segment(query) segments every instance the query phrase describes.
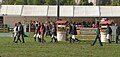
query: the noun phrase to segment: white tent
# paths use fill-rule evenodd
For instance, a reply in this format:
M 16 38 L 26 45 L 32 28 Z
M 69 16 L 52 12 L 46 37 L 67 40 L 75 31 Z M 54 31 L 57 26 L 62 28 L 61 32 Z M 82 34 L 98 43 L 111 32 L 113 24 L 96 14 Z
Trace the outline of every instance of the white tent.
M 15 15 L 20 16 L 21 15 L 22 5 L 18 5 L 14 6 L 15 5 L 9 5 L 8 7 L 7 5 L 7 10 L 6 14 L 9 15 Z
M 5 15 L 7 12 L 7 5 L 1 5 L 1 10 L 0 14 Z
M 60 6 L 60 16 L 63 17 L 73 17 L 73 6 Z
M 97 6 L 76 6 L 70 5 L 72 6 L 60 6 L 60 17 L 120 17 L 120 11 L 119 13 L 120 9 L 120 6 L 99 6 L 101 7 Z M 0 10 L 0 14 L 1 16 L 5 15 L 12 16 L 36 16 L 51 17 L 57 17 L 57 5 L 48 5 L 50 6 L 46 5 L 39 5 L 41 6 L 37 5 L 2 5 Z
M 49 6 L 48 9 L 48 15 L 46 16 L 52 17 L 57 16 L 57 6 Z
M 74 17 L 99 17 L 99 8 L 96 6 L 74 6 Z
M 100 6 L 100 9 L 101 15 L 99 16 L 104 17 L 120 17 L 120 11 L 119 13 L 120 9 L 120 6 Z
M 23 16 L 47 16 L 47 14 L 48 6 L 43 6 L 31 5 L 24 5 L 22 14 L 20 15 Z

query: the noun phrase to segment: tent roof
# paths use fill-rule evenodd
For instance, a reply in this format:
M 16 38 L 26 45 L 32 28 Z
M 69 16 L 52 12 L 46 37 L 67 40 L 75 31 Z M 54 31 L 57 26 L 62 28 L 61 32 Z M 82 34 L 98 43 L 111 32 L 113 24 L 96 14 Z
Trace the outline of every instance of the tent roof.
M 43 6 L 31 5 L 24 5 L 22 14 L 20 15 L 25 16 L 47 16 L 47 14 L 48 6 Z
M 70 5 L 68 6 L 60 6 L 60 17 L 120 17 L 120 11 L 119 13 L 120 7 L 120 6 L 76 6 Z M 1 5 L 0 14 L 0 15 L 4 16 L 2 15 L 15 16 L 35 16 L 50 17 L 57 17 L 57 5 L 39 5 L 41 6 L 37 5 Z
M 68 22 L 67 20 L 59 20 L 55 22 L 58 24 L 64 24 Z
M 112 24 L 112 21 L 101 21 L 100 24 Z

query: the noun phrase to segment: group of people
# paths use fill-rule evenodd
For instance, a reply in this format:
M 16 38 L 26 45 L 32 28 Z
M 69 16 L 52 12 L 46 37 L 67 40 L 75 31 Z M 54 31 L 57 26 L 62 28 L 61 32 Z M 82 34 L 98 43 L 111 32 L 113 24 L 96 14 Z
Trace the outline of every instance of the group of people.
M 37 37 L 38 38 L 38 42 L 40 42 L 44 43 L 45 41 L 44 37 L 46 36 L 50 36 L 51 38 L 51 42 L 58 42 L 57 37 L 57 30 L 56 23 L 54 22 L 46 22 L 44 25 L 43 23 L 39 24 L 41 23 L 37 21 L 36 23 L 35 21 L 35 32 L 33 38 L 34 36 L 34 40 L 35 42 Z M 67 26 L 69 26 L 68 30 L 64 29 L 67 31 L 68 31 L 70 40 L 70 44 L 71 43 L 74 42 L 72 43 L 77 42 L 81 40 L 79 40 L 74 36 L 77 35 L 76 26 L 75 21 L 73 24 L 72 22 L 68 24 L 70 25 Z
M 21 43 L 25 43 L 24 38 L 24 29 L 22 24 L 20 23 L 22 22 L 17 22 L 19 23 L 15 23 L 15 26 L 13 30 L 14 30 L 14 38 L 13 42 L 17 43 L 18 41 L 23 42 Z M 21 41 L 20 36 L 22 37 L 22 41 Z
M 33 38 L 34 36 L 34 40 L 35 42 L 37 37 L 38 38 L 38 42 L 44 43 L 45 41 L 44 36 L 51 36 L 51 42 L 54 42 L 52 41 L 57 42 L 57 33 L 56 24 L 54 22 L 50 23 L 51 22 L 47 22 L 44 24 L 45 23 L 41 23 L 37 21 L 35 24 L 35 29 L 34 34 Z
M 57 30 L 56 23 L 54 22 L 50 22 L 50 21 L 43 23 L 41 23 L 37 21 L 35 22 L 33 23 L 35 24 L 33 24 L 35 28 L 34 30 L 34 34 L 33 37 L 34 41 L 38 40 L 38 42 L 42 43 L 46 42 L 44 38 L 46 37 L 44 36 L 50 36 L 51 37 L 51 41 L 49 42 L 58 42 L 57 37 Z M 14 32 L 14 38 L 13 42 L 17 43 L 19 41 L 25 43 L 23 42 L 25 42 L 24 39 L 24 29 L 22 24 L 20 23 L 22 22 L 17 22 L 19 23 L 15 23 Z M 74 23 L 70 22 L 68 26 L 69 26 L 68 30 L 65 30 L 68 32 L 69 36 L 70 43 L 78 42 L 81 41 L 74 36 L 77 35 L 76 26 L 75 21 Z M 20 36 L 22 36 L 22 41 L 21 41 Z
M 38 42 L 42 43 L 46 42 L 44 38 L 46 36 L 50 36 L 51 38 L 51 42 L 58 42 L 57 37 L 57 30 L 56 23 L 52 22 L 41 23 L 37 21 L 33 24 L 35 25 L 34 36 L 33 37 L 35 42 L 38 38 Z M 14 38 L 13 42 L 17 43 L 18 41 L 25 43 L 24 38 L 24 29 L 22 24 L 20 23 L 22 22 L 17 22 L 19 23 L 15 23 L 14 32 Z M 67 31 L 69 35 L 69 39 L 70 43 L 79 42 L 80 42 L 80 40 L 76 38 L 77 33 L 76 24 L 75 22 L 70 22 L 68 25 L 68 29 L 65 31 Z M 92 45 L 93 46 L 94 46 L 97 40 L 98 39 L 99 39 L 100 45 L 103 46 L 103 45 L 100 38 L 100 28 L 99 23 L 96 31 L 96 36 L 95 40 Z M 112 30 L 109 25 L 108 23 L 106 33 L 106 39 L 107 39 L 109 43 L 111 43 L 110 38 L 111 38 Z M 118 43 L 119 39 L 120 31 L 120 27 L 117 27 L 116 32 L 116 43 Z M 21 41 L 20 36 L 22 37 L 22 41 Z
M 112 34 L 112 30 L 109 24 L 107 24 L 106 35 L 106 40 L 107 38 L 109 45 L 111 42 Z M 98 39 L 100 43 L 101 46 L 103 46 L 103 45 L 100 38 L 100 26 L 99 23 L 96 31 L 96 36 L 94 42 L 90 45 L 94 46 L 97 40 Z M 119 38 L 120 32 L 120 27 L 118 25 L 116 31 L 116 37 L 115 35 L 116 39 L 115 41 L 117 44 L 119 40 L 120 42 Z

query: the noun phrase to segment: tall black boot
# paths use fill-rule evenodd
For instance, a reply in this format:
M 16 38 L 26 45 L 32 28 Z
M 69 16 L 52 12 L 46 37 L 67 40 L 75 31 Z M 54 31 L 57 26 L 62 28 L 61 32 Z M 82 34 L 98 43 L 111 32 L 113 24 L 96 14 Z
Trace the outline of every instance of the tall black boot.
M 41 38 L 38 37 L 38 42 L 41 42 Z
M 76 38 L 75 39 L 78 43 L 80 40 Z
M 34 37 L 34 41 L 36 41 L 36 37 Z
M 111 43 L 110 39 L 108 39 L 108 42 Z
M 74 44 L 75 40 L 75 39 L 72 39 Z
M 72 41 L 72 37 L 70 37 L 70 44 Z
M 22 42 L 20 38 L 17 39 L 21 42 Z
M 55 38 L 54 37 L 55 42 L 57 42 L 59 41 Z
M 51 38 L 51 42 L 53 42 L 53 38 Z
M 15 42 L 16 37 L 15 36 L 13 42 Z

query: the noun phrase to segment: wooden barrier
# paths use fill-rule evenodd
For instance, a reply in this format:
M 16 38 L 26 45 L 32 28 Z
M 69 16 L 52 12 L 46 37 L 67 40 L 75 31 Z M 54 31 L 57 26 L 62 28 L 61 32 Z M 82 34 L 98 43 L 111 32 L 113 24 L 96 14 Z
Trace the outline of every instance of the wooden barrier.
M 0 28 L 0 33 L 9 32 L 8 28 L 2 29 L 4 28 Z
M 77 30 L 78 36 L 79 34 L 82 35 L 95 35 L 96 33 L 96 28 L 80 28 Z

